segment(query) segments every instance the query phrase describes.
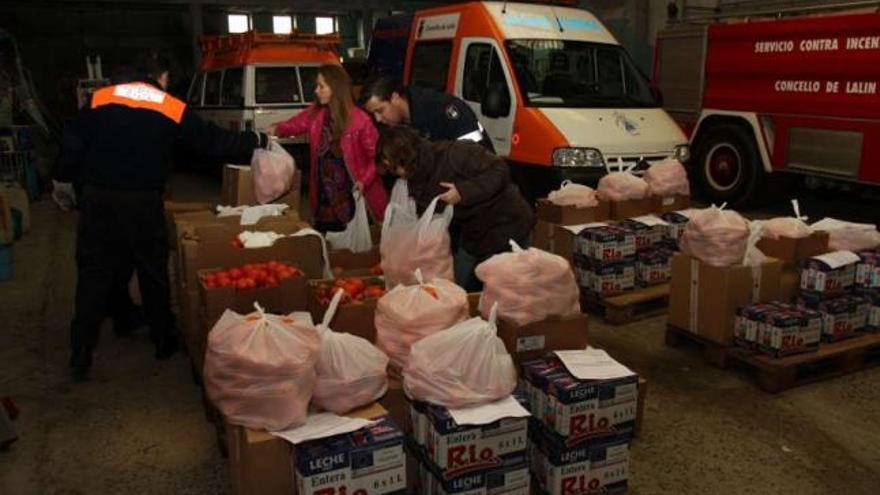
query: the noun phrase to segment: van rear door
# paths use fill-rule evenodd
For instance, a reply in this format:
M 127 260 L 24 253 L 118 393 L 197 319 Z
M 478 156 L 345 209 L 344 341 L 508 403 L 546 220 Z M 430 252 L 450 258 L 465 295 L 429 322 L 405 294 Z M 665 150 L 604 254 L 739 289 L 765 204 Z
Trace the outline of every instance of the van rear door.
M 254 110 L 254 127 L 258 130 L 264 130 L 271 124 L 289 119 L 304 109 L 314 101 L 314 94 L 318 65 L 257 65 L 249 67 L 254 90 L 250 96 L 253 100 L 251 105 Z M 284 142 L 305 142 L 305 136 L 300 136 L 295 139 Z

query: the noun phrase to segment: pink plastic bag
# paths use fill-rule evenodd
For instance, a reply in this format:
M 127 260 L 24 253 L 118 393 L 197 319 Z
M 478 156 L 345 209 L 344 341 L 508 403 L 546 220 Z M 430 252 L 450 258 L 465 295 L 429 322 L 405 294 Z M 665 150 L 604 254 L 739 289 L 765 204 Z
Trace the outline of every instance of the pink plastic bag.
M 258 149 L 254 151 L 251 164 L 255 197 L 260 204 L 269 203 L 281 197 L 289 191 L 292 185 L 295 169 L 294 160 L 275 139 L 271 139 L 268 149 Z
M 480 299 L 479 308 L 483 317 L 488 317 L 492 307 L 497 304 L 499 317 L 509 320 L 520 326 L 545 319 L 549 316 L 565 316 L 580 313 L 579 290 L 572 268 L 564 258 L 535 248 L 524 250 L 511 240 L 512 252 L 495 255 L 476 267 L 476 274 L 480 280 L 484 282 L 484 289 Z
M 710 265 L 720 267 L 738 265 L 743 262 L 747 249 L 750 232 L 748 222 L 735 211 L 723 210 L 723 204 L 721 208 L 713 206 L 695 213 L 685 227 L 680 242 L 682 252 L 693 256 Z
M 488 321 L 478 317 L 466 320 L 448 329 L 424 338 L 413 345 L 409 361 L 404 370 L 403 392 L 412 400 L 423 401 L 450 408 L 472 407 L 495 401 L 510 395 L 516 387 L 516 370 L 511 357 L 497 334 L 495 307 L 492 307 Z
M 442 214 L 434 216 L 439 197 L 433 199 L 421 217 L 417 221 L 407 214 L 398 214 L 400 206 L 394 203 L 389 204 L 384 217 L 380 246 L 381 262 L 387 288 L 391 289 L 400 284 L 412 285 L 417 283 L 413 275 L 416 269 L 420 269 L 426 280 L 441 278 L 454 280 L 453 260 L 450 248 L 450 238 L 448 229 L 453 217 L 453 207 L 448 204 Z
M 334 332 L 329 326 L 334 317 L 340 300 L 344 293 L 340 289 L 335 294 L 326 312 L 322 323 L 317 328 L 321 338 L 320 354 L 316 365 L 317 381 L 313 395 L 314 404 L 328 411 L 343 414 L 359 407 L 365 406 L 381 398 L 387 392 L 387 367 L 390 359 L 380 350 L 367 340 L 351 334 Z
M 204 370 L 204 385 L 208 396 L 216 407 L 233 423 L 253 428 L 274 431 L 300 426 L 305 423 L 308 407 L 316 380 L 315 367 L 320 346 L 320 339 L 308 313 L 294 313 L 288 316 L 267 315 L 258 306 L 258 311 L 245 316 L 227 310 L 209 333 Z
M 854 252 L 874 249 L 880 246 L 880 234 L 875 225 L 846 222 L 830 218 L 826 218 L 813 224 L 812 229 L 816 231 L 827 231 L 829 234 L 829 247 L 831 251 L 845 250 Z
M 562 182 L 560 189 L 550 192 L 548 196 L 549 201 L 556 205 L 562 206 L 589 207 L 594 207 L 598 205 L 598 200 L 594 189 L 584 185 L 574 183 L 568 180 Z
M 655 196 L 689 195 L 690 187 L 687 173 L 683 165 L 677 159 L 669 158 L 659 163 L 651 166 L 644 172 L 644 180 L 649 185 L 650 193 Z
M 629 173 L 635 164 L 624 170 L 624 166 L 622 161 L 618 160 L 619 172 L 611 172 L 609 167 L 606 163 L 606 169 L 609 172 L 599 180 L 597 188 L 597 194 L 599 199 L 607 201 L 622 201 L 642 199 L 649 195 L 649 187 L 647 182 L 641 178 Z
M 805 223 L 808 218 L 801 215 L 798 201 L 793 198 L 792 203 L 795 217 L 782 217 L 776 218 L 763 222 L 763 237 L 774 239 L 779 239 L 780 237 L 797 238 L 803 238 L 811 236 L 814 231 Z
M 410 286 L 399 285 L 378 300 L 375 316 L 375 324 L 377 331 L 377 346 L 387 353 L 393 366 L 403 369 L 408 359 L 411 346 L 416 342 L 425 337 L 448 328 L 470 316 L 466 291 L 446 279 L 435 279 L 426 284 L 422 282 L 421 272 L 417 272 L 414 276 L 418 282 Z

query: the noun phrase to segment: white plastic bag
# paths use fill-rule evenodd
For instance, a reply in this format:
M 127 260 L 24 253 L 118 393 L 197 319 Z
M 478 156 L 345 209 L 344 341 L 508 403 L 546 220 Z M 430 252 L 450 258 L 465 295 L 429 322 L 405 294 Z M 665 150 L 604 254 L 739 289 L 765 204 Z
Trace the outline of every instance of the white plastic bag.
M 355 253 L 369 251 L 373 245 L 369 225 L 369 220 L 365 200 L 360 192 L 355 190 L 353 193 L 356 207 L 354 217 L 348 224 L 345 230 L 341 232 L 329 232 L 325 234 L 327 240 L 333 249 L 347 249 Z
M 256 149 L 253 154 L 251 164 L 255 197 L 260 204 L 270 203 L 286 194 L 291 188 L 295 171 L 295 164 L 292 156 L 278 143 L 277 139 L 271 138 L 267 149 Z
M 496 308 L 492 307 L 488 321 L 478 317 L 469 319 L 450 328 L 425 338 L 413 344 L 409 361 L 404 370 L 404 392 L 410 399 L 427 402 L 449 408 L 459 408 L 476 406 L 495 401 L 510 395 L 516 387 L 516 370 L 511 357 L 497 334 L 496 319 Z
M 794 217 L 781 217 L 768 220 L 764 224 L 763 237 L 774 239 L 779 239 L 780 237 L 797 238 L 805 238 L 812 235 L 813 231 L 806 223 L 808 218 L 801 215 L 798 200 L 792 199 L 792 204 L 795 215 Z
M 244 316 L 227 310 L 209 333 L 204 368 L 204 386 L 210 400 L 231 422 L 253 428 L 274 431 L 304 425 L 316 378 L 315 368 L 320 347 L 320 339 L 308 313 L 294 313 L 288 316 L 268 315 L 256 304 L 257 312 Z
M 409 194 L 407 179 L 399 179 L 396 180 L 391 192 L 389 203 L 396 205 L 395 210 L 399 220 L 402 218 L 408 219 L 413 222 L 418 218 L 417 207 L 414 199 Z
M 650 193 L 655 196 L 665 196 L 680 195 L 689 196 L 690 192 L 689 180 L 685 169 L 681 162 L 673 158 L 668 158 L 657 164 L 651 166 L 644 172 L 644 179 L 648 184 L 650 189 Z
M 725 204 L 720 207 L 713 206 L 699 211 L 692 216 L 690 221 L 686 224 L 679 243 L 681 251 L 692 256 L 712 266 L 722 267 L 740 264 L 745 258 L 750 232 L 748 222 L 735 211 L 724 210 Z
M 880 234 L 875 225 L 846 222 L 830 218 L 826 218 L 812 225 L 813 231 L 827 231 L 829 234 L 829 247 L 831 251 L 843 250 L 856 252 L 880 247 Z
M 747 245 L 744 258 L 742 264 L 746 266 L 756 267 L 760 266 L 767 261 L 767 256 L 757 248 L 757 244 L 760 239 L 765 236 L 764 232 L 766 228 L 766 222 L 760 221 L 749 221 L 749 236 L 747 241 Z
M 409 286 L 399 285 L 380 298 L 377 304 L 375 319 L 378 347 L 387 353 L 393 365 L 398 368 L 403 368 L 408 360 L 411 346 L 416 342 L 425 337 L 448 328 L 469 317 L 469 307 L 466 291 L 447 279 L 434 279 L 426 284 L 422 278 L 421 272 L 417 270 L 414 276 L 418 283 Z
M 499 316 L 520 326 L 545 319 L 549 316 L 567 316 L 580 312 L 579 290 L 572 268 L 565 258 L 534 248 L 524 250 L 511 240 L 512 252 L 497 254 L 476 267 L 476 275 L 485 284 L 480 299 L 479 306 L 482 317 L 488 317 L 491 308 L 497 305 Z
M 574 183 L 568 179 L 562 182 L 560 189 L 550 192 L 548 196 L 549 201 L 556 205 L 563 206 L 588 207 L 594 207 L 598 205 L 598 200 L 594 189 L 585 185 Z
M 399 205 L 389 204 L 384 217 L 380 246 L 381 264 L 386 283 L 386 287 L 390 289 L 399 284 L 412 285 L 417 283 L 414 274 L 416 269 L 420 269 L 425 279 L 430 280 L 437 278 L 454 280 L 453 260 L 448 229 L 453 217 L 453 206 L 447 205 L 441 215 L 434 215 L 440 196 L 433 199 L 420 218 L 415 221 L 406 214 L 398 216 Z
M 330 326 L 344 291 L 338 290 L 335 294 L 324 316 L 323 322 L 317 328 L 321 338 L 320 354 L 316 365 L 317 381 L 313 395 L 314 404 L 328 411 L 341 414 L 369 404 L 381 398 L 387 392 L 387 367 L 390 359 L 380 350 L 367 340 L 351 334 L 334 332 Z
M 616 172 L 611 172 L 610 168 L 606 163 L 606 169 L 608 173 L 599 180 L 597 188 L 597 194 L 599 199 L 607 201 L 622 201 L 642 199 L 649 195 L 649 187 L 645 180 L 630 173 L 636 163 L 625 169 L 622 160 L 618 159 L 619 170 Z

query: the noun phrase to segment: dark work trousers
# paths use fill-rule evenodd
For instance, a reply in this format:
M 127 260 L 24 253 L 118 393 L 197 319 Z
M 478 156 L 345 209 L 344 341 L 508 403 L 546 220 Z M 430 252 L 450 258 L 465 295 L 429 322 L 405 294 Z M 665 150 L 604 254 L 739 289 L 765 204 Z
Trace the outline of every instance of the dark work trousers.
M 130 191 L 105 189 L 86 185 L 81 198 L 76 257 L 78 272 L 74 318 L 71 330 L 71 343 L 75 349 L 81 347 L 94 348 L 97 343 L 100 324 L 108 309 L 107 305 L 112 293 L 121 289 L 120 281 L 129 277 L 132 264 L 137 272 L 146 317 L 152 340 L 156 343 L 173 332 L 173 320 L 170 309 L 167 236 L 162 195 L 160 191 Z M 109 308 L 112 315 L 116 308 Z

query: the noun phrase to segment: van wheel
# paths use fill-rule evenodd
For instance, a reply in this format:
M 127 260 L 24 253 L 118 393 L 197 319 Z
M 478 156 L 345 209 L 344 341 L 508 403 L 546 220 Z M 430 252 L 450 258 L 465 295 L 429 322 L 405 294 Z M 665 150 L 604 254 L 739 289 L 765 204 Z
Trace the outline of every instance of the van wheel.
M 750 132 L 737 125 L 721 125 L 712 128 L 699 140 L 695 154 L 694 175 L 700 187 L 708 200 L 714 203 L 728 202 L 730 206 L 739 207 L 756 203 L 761 199 L 767 182 L 767 174 L 764 169 L 753 137 Z

